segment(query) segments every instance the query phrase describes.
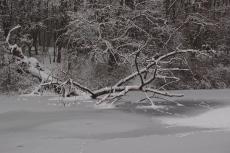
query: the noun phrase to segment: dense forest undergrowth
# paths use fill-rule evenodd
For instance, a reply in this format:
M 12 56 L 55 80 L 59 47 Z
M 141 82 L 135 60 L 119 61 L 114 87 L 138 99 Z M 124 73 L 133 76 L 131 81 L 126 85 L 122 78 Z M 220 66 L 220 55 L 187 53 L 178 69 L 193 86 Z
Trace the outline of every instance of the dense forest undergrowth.
M 109 86 L 112 86 L 127 76 L 137 71 L 137 78 L 131 81 L 132 84 L 144 83 L 142 78 L 156 74 L 162 76 L 152 80 L 147 84 L 157 89 L 209 89 L 230 88 L 230 1 L 212 0 L 208 1 L 202 0 L 166 0 L 162 1 L 158 0 L 108 0 L 37 0 L 33 1 L 27 0 L 0 0 L 0 73 L 0 92 L 7 93 L 15 92 L 20 93 L 33 91 L 33 88 L 40 84 L 40 79 L 23 70 L 26 66 L 22 64 L 18 64 L 14 54 L 9 54 L 9 47 L 6 41 L 8 35 L 11 29 L 20 24 L 20 27 L 12 32 L 9 43 L 16 44 L 21 48 L 24 55 L 30 57 L 36 57 L 43 66 L 49 68 L 52 75 L 64 81 L 70 78 L 87 87 L 94 90 Z M 190 49 L 207 53 L 207 56 L 193 52 L 173 57 L 161 64 L 156 66 L 153 70 L 140 73 L 140 70 L 148 66 L 152 60 L 153 61 L 176 50 Z

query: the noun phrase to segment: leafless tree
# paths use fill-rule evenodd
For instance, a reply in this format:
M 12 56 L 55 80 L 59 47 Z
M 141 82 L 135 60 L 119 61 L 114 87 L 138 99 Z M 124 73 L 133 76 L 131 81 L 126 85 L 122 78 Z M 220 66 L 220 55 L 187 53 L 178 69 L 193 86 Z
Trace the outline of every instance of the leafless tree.
M 34 90 L 32 94 L 40 94 L 43 88 L 48 86 L 54 88 L 60 94 L 64 96 L 70 96 L 74 91 L 75 95 L 83 95 L 91 97 L 93 99 L 98 99 L 97 105 L 106 102 L 113 103 L 115 102 L 128 93 L 134 91 L 138 91 L 146 93 L 146 98 L 150 99 L 147 93 L 152 93 L 155 95 L 159 95 L 167 97 L 179 97 L 184 96 L 179 94 L 171 94 L 162 87 L 176 81 L 180 81 L 178 77 L 174 76 L 173 71 L 189 71 L 189 68 L 172 67 L 168 65 L 173 62 L 181 59 L 180 56 L 185 54 L 194 53 L 198 55 L 207 55 L 207 53 L 198 50 L 190 49 L 181 49 L 180 46 L 173 51 L 157 56 L 148 57 L 144 57 L 145 64 L 140 67 L 139 59 L 146 46 L 148 43 L 148 41 L 138 46 L 136 51 L 130 55 L 129 54 L 126 56 L 132 56 L 135 58 L 130 58 L 134 60 L 136 71 L 124 78 L 119 81 L 114 85 L 109 87 L 104 87 L 100 89 L 96 90 L 91 90 L 75 81 L 70 78 L 63 82 L 62 79 L 58 78 L 50 71 L 42 66 L 36 59 L 32 57 L 28 57 L 24 55 L 22 49 L 16 44 L 11 44 L 10 41 L 11 34 L 20 28 L 20 26 L 16 26 L 10 30 L 8 35 L 6 39 L 9 49 L 8 53 L 14 56 L 17 64 L 21 65 L 25 65 L 23 68 L 24 71 L 33 75 L 41 80 L 41 84 Z M 150 84 L 157 79 L 161 79 L 165 80 L 165 84 L 161 87 L 156 89 Z M 129 82 L 134 79 L 139 77 L 139 81 L 135 85 Z M 107 46 L 111 48 L 110 43 L 104 40 Z

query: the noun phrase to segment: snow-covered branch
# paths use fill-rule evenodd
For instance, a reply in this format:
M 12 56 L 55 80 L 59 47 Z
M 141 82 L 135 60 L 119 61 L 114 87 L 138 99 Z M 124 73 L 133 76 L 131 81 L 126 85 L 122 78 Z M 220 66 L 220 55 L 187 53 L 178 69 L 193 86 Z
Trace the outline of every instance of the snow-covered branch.
M 167 97 L 179 97 L 184 96 L 179 94 L 172 94 L 163 90 L 165 86 L 171 83 L 179 80 L 179 78 L 173 75 L 172 71 L 185 71 L 190 70 L 185 68 L 167 67 L 173 60 L 177 61 L 182 59 L 175 56 L 182 54 L 194 53 L 200 55 L 204 55 L 208 54 L 198 50 L 190 49 L 183 49 L 177 48 L 176 50 L 157 56 L 151 57 L 147 59 L 145 55 L 141 61 L 145 61 L 145 64 L 139 63 L 139 59 L 141 54 L 147 47 L 146 47 L 151 40 L 151 35 L 148 38 L 143 45 L 143 43 L 138 46 L 137 50 L 133 51 L 129 56 L 135 55 L 134 60 L 136 68 L 136 71 L 132 73 L 124 78 L 118 81 L 115 85 L 110 87 L 106 87 L 96 90 L 92 90 L 79 83 L 74 81 L 70 78 L 63 82 L 62 79 L 58 78 L 47 69 L 41 66 L 40 62 L 34 58 L 29 58 L 24 55 L 20 47 L 16 44 L 11 45 L 10 42 L 11 33 L 17 29 L 21 26 L 17 26 L 10 30 L 6 40 L 8 44 L 11 51 L 10 53 L 19 58 L 19 62 L 24 63 L 27 65 L 26 71 L 41 80 L 41 84 L 35 89 L 33 93 L 37 93 L 42 92 L 42 88 L 47 86 L 51 86 L 57 90 L 60 95 L 65 96 L 71 96 L 86 95 L 91 98 L 95 99 L 103 97 L 98 103 L 98 104 L 102 103 L 106 101 L 113 101 L 120 98 L 124 96 L 128 93 L 134 91 L 138 91 L 146 93 L 152 93 L 155 95 L 159 95 Z M 106 52 L 111 52 L 112 55 L 118 52 L 109 40 L 105 39 L 101 37 L 100 40 L 105 44 L 106 48 Z M 165 83 L 160 89 L 153 88 L 152 82 L 157 79 L 164 79 Z M 129 81 L 130 81 L 136 78 L 136 77 L 140 77 L 140 82 L 131 86 Z M 168 83 L 166 80 L 171 80 Z M 122 44 L 124 46 L 127 44 Z

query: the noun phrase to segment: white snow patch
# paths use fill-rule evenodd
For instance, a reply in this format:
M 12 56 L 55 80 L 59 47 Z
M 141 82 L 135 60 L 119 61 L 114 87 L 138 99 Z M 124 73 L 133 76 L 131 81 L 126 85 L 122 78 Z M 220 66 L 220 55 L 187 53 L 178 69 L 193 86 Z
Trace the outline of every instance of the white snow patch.
M 37 94 L 33 94 L 29 93 L 30 94 L 23 94 L 19 96 L 22 97 L 36 97 L 41 96 Z
M 226 129 L 230 129 L 230 117 L 229 119 L 230 113 L 230 107 L 226 108 L 222 108 L 211 110 L 207 112 L 200 115 L 194 117 L 180 118 L 165 118 L 161 119 L 163 123 L 170 125 L 179 126 L 197 127 L 204 128 L 215 128 Z
M 82 96 L 65 97 L 59 97 L 61 96 L 57 97 L 55 97 L 48 99 L 51 101 L 57 101 L 61 100 L 68 101 L 80 101 L 93 102 L 92 98 L 88 95 L 84 95 Z
M 117 107 L 113 104 L 105 103 L 101 103 L 103 104 L 95 105 L 96 110 L 97 109 L 114 109 Z
M 154 109 L 152 110 L 164 109 L 165 107 L 166 106 L 155 105 L 151 105 L 149 106 L 137 106 L 136 109 Z
M 32 57 L 28 58 L 28 60 L 29 64 L 35 67 L 38 65 L 39 65 L 39 63 L 37 59 L 33 57 Z

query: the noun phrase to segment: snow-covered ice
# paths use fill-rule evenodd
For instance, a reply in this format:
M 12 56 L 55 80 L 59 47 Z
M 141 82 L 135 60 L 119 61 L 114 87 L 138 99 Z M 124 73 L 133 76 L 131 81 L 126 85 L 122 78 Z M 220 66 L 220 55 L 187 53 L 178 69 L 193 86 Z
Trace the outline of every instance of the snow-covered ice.
M 0 153 L 141 153 L 139 152 L 148 153 L 205 153 L 229 153 L 230 136 L 229 127 L 230 98 L 229 90 L 215 90 L 211 91 L 183 91 L 186 99 L 192 99 L 192 101 L 185 101 L 183 106 L 172 105 L 178 109 L 173 110 L 191 117 L 183 118 L 174 118 L 177 116 L 163 117 L 159 112 L 157 116 L 151 114 L 139 113 L 141 109 L 156 110 L 164 112 L 171 110 L 166 110 L 167 104 L 164 108 L 148 107 L 139 108 L 136 112 L 132 110 L 128 111 L 117 108 L 115 109 L 109 105 L 101 106 L 95 109 L 95 101 L 91 102 L 86 102 L 88 98 L 78 96 L 76 105 L 71 105 L 71 107 L 66 107 L 62 105 L 50 105 L 50 103 L 61 103 L 57 97 L 44 96 L 42 97 L 8 97 L 0 96 Z M 185 111 L 180 112 L 183 108 L 195 110 L 198 106 L 194 107 L 193 98 L 204 100 L 211 108 L 202 107 L 201 111 L 189 114 Z M 210 99 L 215 101 L 219 104 L 224 103 L 224 105 L 213 106 L 208 103 Z M 131 99 L 135 102 L 138 97 L 136 93 L 131 97 L 126 97 Z M 205 129 L 207 128 L 219 128 L 217 129 Z M 63 100 L 67 103 L 67 98 Z M 172 124 L 177 126 L 167 126 Z M 69 102 L 72 102 L 70 97 Z
M 226 107 L 228 108 L 224 108 L 214 109 L 202 114 L 198 115 L 198 116 L 182 118 L 165 118 L 161 119 L 163 123 L 170 125 L 181 126 L 188 126 L 206 128 L 222 128 L 230 130 L 230 107 Z

